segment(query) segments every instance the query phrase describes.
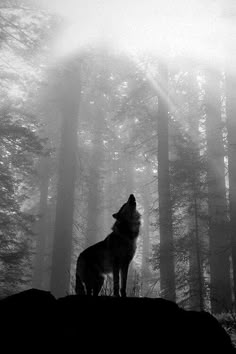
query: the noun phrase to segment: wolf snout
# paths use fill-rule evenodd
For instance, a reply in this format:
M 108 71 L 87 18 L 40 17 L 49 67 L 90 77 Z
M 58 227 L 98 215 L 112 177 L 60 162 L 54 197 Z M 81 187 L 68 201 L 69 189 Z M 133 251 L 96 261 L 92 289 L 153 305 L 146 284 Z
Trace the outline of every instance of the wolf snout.
M 131 194 L 129 198 L 128 202 L 132 204 L 136 204 L 136 200 L 133 194 Z

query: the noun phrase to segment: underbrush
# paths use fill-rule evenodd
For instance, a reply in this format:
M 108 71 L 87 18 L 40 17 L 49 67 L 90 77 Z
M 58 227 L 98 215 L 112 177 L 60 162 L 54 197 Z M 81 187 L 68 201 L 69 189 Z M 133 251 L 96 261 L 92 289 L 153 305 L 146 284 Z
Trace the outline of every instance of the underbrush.
M 228 313 L 222 313 L 215 316 L 219 322 L 230 336 L 233 344 L 236 349 L 236 313 L 230 312 Z

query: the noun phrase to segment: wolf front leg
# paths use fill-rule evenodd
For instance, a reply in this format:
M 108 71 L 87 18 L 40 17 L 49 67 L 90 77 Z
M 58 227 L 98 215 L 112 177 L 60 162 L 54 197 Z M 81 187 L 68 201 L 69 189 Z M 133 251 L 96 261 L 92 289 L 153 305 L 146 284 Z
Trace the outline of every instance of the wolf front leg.
M 113 264 L 113 295 L 117 297 L 119 297 L 120 296 L 119 291 L 119 267 L 116 263 L 114 266 Z
M 126 297 L 126 292 L 127 278 L 129 263 L 124 264 L 121 268 L 121 295 L 122 297 Z

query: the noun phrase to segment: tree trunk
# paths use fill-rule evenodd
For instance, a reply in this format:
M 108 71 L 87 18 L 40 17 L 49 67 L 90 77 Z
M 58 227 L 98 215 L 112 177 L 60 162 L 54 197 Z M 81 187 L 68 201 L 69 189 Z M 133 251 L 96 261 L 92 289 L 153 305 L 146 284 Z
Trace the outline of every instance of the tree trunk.
M 149 285 L 149 278 L 150 274 L 149 265 L 150 241 L 150 235 L 149 230 L 150 224 L 149 219 L 150 209 L 149 211 L 150 205 L 150 194 L 149 187 L 147 184 L 144 188 L 143 199 L 143 205 L 144 209 L 143 218 L 143 237 L 142 258 L 142 293 L 143 297 L 148 295 Z M 147 171 L 150 171 L 149 167 Z
M 125 199 L 128 199 L 129 195 L 133 193 L 134 193 L 135 186 L 134 175 L 134 167 L 133 158 L 135 158 L 131 155 L 127 155 L 123 156 L 124 160 L 122 160 L 125 173 L 125 184 L 126 194 Z M 128 271 L 127 284 L 127 293 L 131 295 L 129 296 L 133 296 L 137 293 L 137 289 L 136 278 L 137 272 L 135 268 L 133 260 L 132 260 L 129 267 Z
M 134 175 L 134 165 L 133 160 L 134 156 L 130 155 L 126 155 L 124 158 L 126 180 L 126 197 L 128 198 L 130 194 L 134 193 L 135 186 Z
M 191 232 L 191 243 L 189 253 L 189 260 L 190 264 L 189 275 L 190 297 L 190 310 L 199 310 L 203 311 L 204 309 L 203 281 L 202 267 L 201 246 L 200 234 L 199 221 L 199 211 L 198 194 L 196 189 L 193 195 L 193 202 L 194 216 L 190 219 L 190 223 L 192 224 L 190 228 Z
M 236 81 L 235 77 L 236 69 L 236 49 L 235 45 L 232 45 L 232 38 L 236 38 L 236 31 L 235 27 L 236 13 L 235 3 L 233 0 L 229 0 L 225 2 L 221 2 L 222 19 L 226 30 L 227 36 L 224 42 L 225 48 L 224 52 L 225 58 L 226 88 L 226 112 L 227 122 L 228 162 L 229 195 L 229 231 L 231 246 L 231 251 L 233 274 L 233 293 L 234 307 L 236 307 L 236 237 L 235 233 L 236 227 Z
M 102 185 L 101 180 L 101 172 L 103 164 L 103 142 L 104 124 L 104 120 L 103 101 L 101 97 L 97 98 L 96 106 L 92 113 L 94 125 L 93 130 L 93 148 L 90 162 L 88 184 L 88 196 L 87 219 L 86 234 L 85 247 L 91 246 L 93 244 L 101 240 L 102 236 L 98 234 L 101 233 L 101 229 L 99 226 L 99 217 L 101 214 L 101 189 Z
M 54 240 L 52 260 L 51 290 L 54 295 L 58 297 L 65 296 L 69 290 L 70 284 L 70 276 L 72 241 L 73 222 L 74 202 L 74 192 L 76 176 L 76 162 L 77 140 L 77 130 L 81 89 L 80 88 L 80 79 L 77 71 L 72 69 L 67 71 L 66 76 L 61 84 L 62 85 L 61 100 L 62 123 L 61 130 L 61 143 L 59 159 L 59 169 L 57 193 L 56 216 L 54 234 Z
M 159 67 L 160 71 L 160 90 L 158 100 L 158 128 L 157 132 L 158 138 L 158 183 L 159 205 L 160 242 L 160 276 L 161 296 L 174 302 L 176 298 L 175 289 L 175 272 L 174 259 L 173 240 L 172 217 L 172 212 L 170 191 L 169 170 L 169 159 L 168 128 L 168 73 L 167 66 L 162 62 Z
M 231 74 L 226 77 L 226 109 L 227 119 L 228 141 L 228 164 L 229 186 L 229 202 L 230 222 L 230 226 L 229 228 L 231 244 L 232 254 L 233 274 L 234 286 L 234 303 L 236 300 L 236 237 L 235 233 L 236 227 L 236 81 L 235 77 Z
M 226 226 L 227 218 L 226 190 L 225 183 L 224 151 L 222 133 L 221 108 L 220 79 L 219 72 L 208 69 L 206 77 L 206 122 L 207 144 L 207 161 L 208 169 L 207 173 L 208 189 L 209 230 L 210 252 L 210 292 L 211 304 L 213 313 L 218 313 L 231 309 L 231 304 L 230 268 L 229 257 L 229 240 Z
M 191 139 L 191 146 L 189 147 L 190 159 L 192 164 L 191 169 L 188 173 L 190 188 L 190 194 L 189 203 L 190 207 L 189 224 L 190 243 L 189 252 L 189 290 L 190 295 L 189 299 L 190 309 L 195 310 L 204 310 L 204 304 L 202 264 L 202 254 L 200 222 L 200 216 L 199 218 L 201 202 L 200 196 L 201 192 L 200 187 L 200 175 L 199 166 L 201 166 L 200 159 L 200 147 L 199 124 L 198 93 L 197 83 L 194 68 L 192 70 L 188 76 L 188 90 L 189 94 L 188 105 L 188 132 Z
M 40 185 L 40 202 L 39 209 L 40 219 L 38 223 L 37 233 L 36 250 L 34 269 L 33 282 L 33 287 L 44 290 L 43 282 L 44 272 L 46 271 L 45 266 L 45 258 L 46 244 L 48 233 L 48 198 L 49 176 L 49 157 L 42 157 L 40 163 L 39 167 Z

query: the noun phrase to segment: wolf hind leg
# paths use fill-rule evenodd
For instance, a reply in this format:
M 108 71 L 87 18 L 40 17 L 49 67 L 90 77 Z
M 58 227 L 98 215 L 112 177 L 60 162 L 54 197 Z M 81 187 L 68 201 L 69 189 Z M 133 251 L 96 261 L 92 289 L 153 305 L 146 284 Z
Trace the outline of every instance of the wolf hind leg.
M 93 287 L 93 296 L 98 296 L 102 288 L 104 282 L 104 278 L 103 276 L 99 276 L 96 280 L 96 281 Z
M 129 263 L 125 263 L 121 268 L 121 297 L 126 297 L 126 293 L 127 279 Z
M 85 290 L 84 285 L 81 280 L 78 274 L 76 274 L 76 280 L 75 291 L 77 295 L 85 295 Z
M 85 284 L 86 290 L 86 295 L 88 296 L 92 296 L 92 286 L 91 288 L 90 284 L 86 283 L 88 284 Z
M 103 275 L 99 274 L 96 272 L 91 272 L 87 274 L 87 277 L 85 282 L 86 294 L 89 296 L 98 296 L 102 287 L 104 282 L 104 278 Z
M 113 296 L 118 297 L 120 296 L 119 289 L 120 288 L 119 283 L 120 279 L 119 278 L 119 266 L 115 264 L 113 266 Z

